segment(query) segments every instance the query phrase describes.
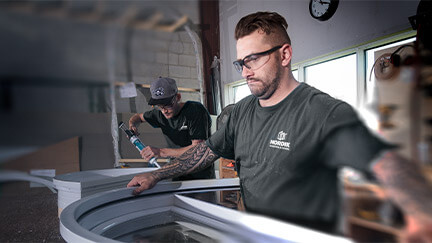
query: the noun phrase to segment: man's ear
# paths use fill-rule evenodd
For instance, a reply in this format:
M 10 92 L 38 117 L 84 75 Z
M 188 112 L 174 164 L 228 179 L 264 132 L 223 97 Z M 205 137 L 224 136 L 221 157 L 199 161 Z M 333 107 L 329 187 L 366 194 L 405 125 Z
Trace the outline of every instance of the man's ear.
M 177 93 L 177 101 L 178 103 L 181 99 L 181 93 Z
M 283 66 L 287 66 L 291 63 L 292 53 L 292 49 L 291 45 L 287 44 L 284 44 L 281 49 L 282 49 L 282 64 Z

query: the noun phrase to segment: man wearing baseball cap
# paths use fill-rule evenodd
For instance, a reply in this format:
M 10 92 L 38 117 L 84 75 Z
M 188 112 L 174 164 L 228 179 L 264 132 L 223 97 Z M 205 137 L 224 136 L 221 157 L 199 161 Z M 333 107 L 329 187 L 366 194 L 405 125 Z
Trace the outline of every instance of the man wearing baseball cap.
M 139 123 L 146 121 L 155 128 L 161 128 L 169 147 L 167 148 L 159 148 L 148 146 L 141 151 L 142 158 L 148 160 L 154 157 L 178 157 L 186 151 L 197 144 L 206 140 L 210 135 L 211 120 L 208 111 L 201 103 L 192 101 L 180 102 L 181 95 L 178 91 L 175 80 L 167 77 L 160 77 L 150 85 L 151 98 L 147 103 L 155 108 L 146 112 L 133 115 L 129 121 L 129 126 L 137 135 Z M 175 180 L 210 179 L 215 178 L 214 166 L 211 166 L 201 171 L 172 179 Z

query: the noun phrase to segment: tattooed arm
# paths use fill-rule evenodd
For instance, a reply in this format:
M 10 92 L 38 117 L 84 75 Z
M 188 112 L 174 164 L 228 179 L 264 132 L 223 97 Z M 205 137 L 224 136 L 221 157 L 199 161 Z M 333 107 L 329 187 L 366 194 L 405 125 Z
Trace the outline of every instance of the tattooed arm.
M 407 225 L 405 233 L 402 240 L 410 242 L 432 242 L 432 187 L 423 175 L 418 165 L 392 152 L 387 152 L 372 168 L 380 182 L 384 187 L 389 198 L 395 202 L 404 213 Z
M 199 171 L 207 167 L 212 164 L 215 160 L 219 158 L 216 154 L 213 153 L 211 149 L 207 146 L 205 142 L 202 142 L 195 146 L 191 148 L 184 153 L 179 157 L 174 160 L 173 162 L 166 165 L 155 171 L 138 175 L 133 178 L 128 184 L 127 187 L 140 186 L 133 191 L 134 195 L 138 194 L 145 190 L 150 189 L 153 187 L 161 180 L 169 178 L 176 177 L 196 171 Z

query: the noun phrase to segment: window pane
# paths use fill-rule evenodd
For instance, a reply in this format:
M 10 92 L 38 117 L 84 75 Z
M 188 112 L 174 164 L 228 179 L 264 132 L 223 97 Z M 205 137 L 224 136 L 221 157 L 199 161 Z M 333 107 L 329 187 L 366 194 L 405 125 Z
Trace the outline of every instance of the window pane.
M 416 37 L 404 40 L 390 44 L 379 47 L 372 49 L 367 50 L 366 53 L 366 62 L 367 70 L 366 68 L 367 74 L 366 76 L 367 80 L 366 85 L 367 93 L 366 98 L 367 96 L 367 102 L 372 102 L 373 96 L 373 91 L 375 87 L 375 75 L 372 74 L 372 68 L 375 62 L 375 52 L 393 47 L 411 43 L 415 41 L 417 39 L 415 38 Z
M 356 58 L 356 54 L 347 56 L 322 63 L 311 66 L 305 68 L 305 81 L 310 85 L 332 96 L 333 97 L 344 101 L 355 107 L 357 103 L 357 87 Z
M 234 102 L 236 103 L 245 97 L 251 94 L 250 90 L 247 84 L 248 83 L 245 83 L 234 87 Z
M 292 70 L 292 73 L 294 77 L 297 81 L 299 81 L 298 78 L 298 70 L 294 70 L 293 72 Z
M 366 123 L 371 129 L 375 130 L 379 130 L 378 124 L 379 116 L 376 110 L 376 105 L 378 93 L 376 86 L 376 82 L 374 73 L 372 68 L 375 63 L 376 53 L 377 52 L 388 49 L 394 47 L 400 46 L 404 44 L 412 44 L 416 38 L 408 39 L 389 44 L 372 49 L 366 50 L 366 65 L 367 69 L 366 78 L 367 79 L 366 84 L 366 91 L 365 100 L 363 105 L 364 107 L 361 113 Z

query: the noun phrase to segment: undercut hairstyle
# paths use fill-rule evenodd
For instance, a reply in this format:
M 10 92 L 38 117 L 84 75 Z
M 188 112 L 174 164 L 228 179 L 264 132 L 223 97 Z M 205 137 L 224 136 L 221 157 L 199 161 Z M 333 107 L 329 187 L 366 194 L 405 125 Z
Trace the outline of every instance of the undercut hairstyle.
M 243 17 L 237 24 L 235 30 L 235 39 L 237 40 L 252 33 L 257 30 L 261 30 L 268 35 L 274 34 L 276 38 L 273 40 L 279 44 L 283 44 L 287 43 L 291 45 L 291 41 L 288 35 L 287 31 L 288 25 L 284 17 L 275 12 L 256 12 Z

